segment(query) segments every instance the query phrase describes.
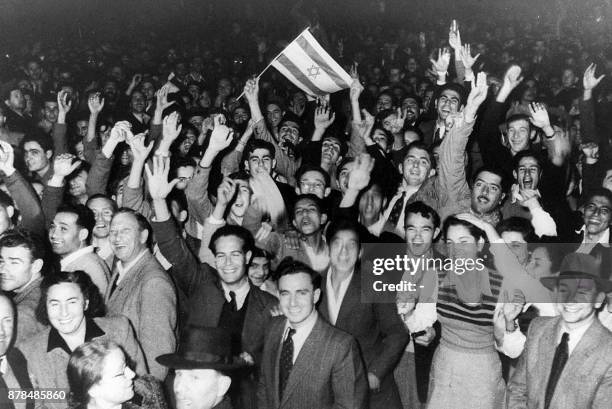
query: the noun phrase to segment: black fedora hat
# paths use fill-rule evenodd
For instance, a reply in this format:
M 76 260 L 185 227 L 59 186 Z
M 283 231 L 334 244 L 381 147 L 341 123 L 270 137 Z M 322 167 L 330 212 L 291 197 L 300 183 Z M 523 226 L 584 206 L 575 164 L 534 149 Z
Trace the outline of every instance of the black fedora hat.
M 595 281 L 600 291 L 606 293 L 612 292 L 612 282 L 602 276 L 601 262 L 594 257 L 588 254 L 578 253 L 568 253 L 561 263 L 559 275 L 554 276 L 550 276 L 539 278 L 542 284 L 549 289 L 554 289 L 560 279 L 591 279 Z
M 224 329 L 212 327 L 204 327 L 191 325 L 186 328 L 181 339 L 177 353 L 162 355 L 156 358 L 157 362 L 168 367 L 178 369 L 211 369 L 223 371 L 227 371 L 239 369 L 247 365 L 243 360 L 235 361 L 231 353 L 231 338 L 229 333 Z

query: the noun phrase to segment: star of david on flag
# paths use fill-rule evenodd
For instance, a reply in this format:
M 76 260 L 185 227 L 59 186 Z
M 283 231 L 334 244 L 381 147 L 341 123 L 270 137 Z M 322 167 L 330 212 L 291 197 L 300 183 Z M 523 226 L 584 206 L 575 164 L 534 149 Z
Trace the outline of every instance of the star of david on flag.
M 352 80 L 350 76 L 321 46 L 307 28 L 273 60 L 270 65 L 274 67 L 300 89 L 310 96 L 321 96 L 339 91 L 350 87 Z

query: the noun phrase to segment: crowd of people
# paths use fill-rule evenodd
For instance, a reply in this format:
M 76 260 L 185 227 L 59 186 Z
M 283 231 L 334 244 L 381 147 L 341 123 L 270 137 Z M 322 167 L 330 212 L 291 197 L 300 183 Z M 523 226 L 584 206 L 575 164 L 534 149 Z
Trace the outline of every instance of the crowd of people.
M 281 408 L 571 409 L 612 407 L 612 147 L 612 52 L 575 37 L 560 40 L 533 26 L 506 26 L 480 32 L 477 25 L 460 26 L 454 19 L 445 33 L 398 31 L 389 38 L 374 30 L 345 41 L 313 19 L 310 30 L 353 78 L 350 89 L 330 95 L 308 96 L 272 69 L 257 76 L 283 44 L 256 30 L 251 37 L 237 22 L 209 46 L 154 48 L 146 41 L 130 51 L 120 44 L 35 44 L 6 62 L 0 109 L 0 406 L 17 409 L 218 408 L 256 409 Z M 393 293 L 393 303 L 368 298 L 366 247 L 383 243 L 401 249 L 401 255 L 432 260 L 484 260 L 483 268 L 459 272 L 429 267 L 404 273 L 419 289 Z

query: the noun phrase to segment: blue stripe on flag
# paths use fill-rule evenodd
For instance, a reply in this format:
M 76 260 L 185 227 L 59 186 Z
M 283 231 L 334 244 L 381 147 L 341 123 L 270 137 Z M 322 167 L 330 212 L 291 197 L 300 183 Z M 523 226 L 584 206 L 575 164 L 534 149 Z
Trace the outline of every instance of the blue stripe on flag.
M 299 81 L 309 88 L 318 95 L 323 95 L 328 93 L 323 91 L 308 78 L 283 52 L 276 60 L 282 65 Z
M 346 81 L 339 77 L 335 71 L 325 60 L 310 44 L 306 38 L 302 34 L 296 39 L 296 43 L 303 49 L 305 53 L 319 65 L 330 77 L 334 81 L 338 87 L 342 89 L 349 88 L 351 84 L 345 82 Z

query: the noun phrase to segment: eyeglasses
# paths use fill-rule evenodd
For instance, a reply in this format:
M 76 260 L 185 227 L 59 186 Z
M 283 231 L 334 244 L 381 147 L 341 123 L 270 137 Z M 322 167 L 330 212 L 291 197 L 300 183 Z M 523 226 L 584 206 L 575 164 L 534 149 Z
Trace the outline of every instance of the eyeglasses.
M 325 186 L 322 182 L 316 182 L 300 181 L 300 186 L 302 190 L 322 190 L 326 187 Z

